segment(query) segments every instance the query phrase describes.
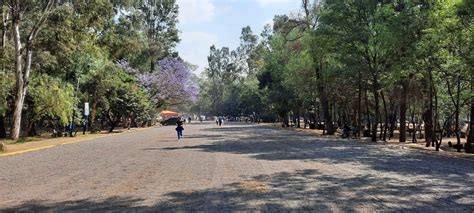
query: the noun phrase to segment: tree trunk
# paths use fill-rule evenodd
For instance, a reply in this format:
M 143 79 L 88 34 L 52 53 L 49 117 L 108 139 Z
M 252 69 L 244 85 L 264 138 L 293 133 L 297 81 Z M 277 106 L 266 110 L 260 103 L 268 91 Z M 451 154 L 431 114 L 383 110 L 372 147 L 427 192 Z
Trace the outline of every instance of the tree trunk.
M 438 129 L 442 129 L 440 128 L 439 119 L 439 105 L 437 92 L 436 87 L 434 84 L 433 78 L 432 76 L 432 72 L 430 72 L 431 89 L 432 91 L 435 102 L 434 101 L 433 121 L 433 125 L 434 129 L 432 137 L 433 139 L 431 146 L 434 147 L 435 147 L 436 143 L 438 143 L 438 139 L 437 134 L 439 131 Z
M 449 120 L 451 120 L 451 117 L 450 117 L 445 121 L 444 122 L 444 123 L 441 129 L 439 141 L 437 141 L 435 149 L 437 151 L 439 151 L 440 147 L 442 142 L 444 129 L 446 129 L 447 125 L 449 124 Z
M 8 13 L 3 6 L 3 1 L 0 1 L 1 10 L 2 16 L 2 35 L 1 39 L 2 39 L 1 43 L 3 50 L 6 46 L 7 32 L 7 25 Z M 0 115 L 0 138 L 6 138 L 7 136 L 6 132 L 5 119 L 5 115 L 1 114 Z M 6 74 L 5 73 L 5 66 L 6 65 L 2 64 L 2 75 Z
M 20 24 L 22 13 L 20 5 L 21 0 L 11 1 L 11 17 L 12 31 L 15 49 L 15 73 L 16 81 L 14 94 L 15 98 L 12 122 L 12 127 L 10 133 L 10 138 L 14 140 L 18 139 L 20 134 L 22 110 L 27 91 L 33 51 L 32 46 L 34 40 L 38 34 L 47 17 L 47 13 L 52 9 L 56 2 L 55 0 L 49 0 L 41 14 L 34 14 L 40 17 L 32 27 L 32 28 L 27 37 L 25 49 L 22 49 L 20 33 Z M 25 53 L 26 57 L 24 61 L 24 67 L 22 67 L 23 59 L 23 53 Z
M 0 138 L 5 138 L 7 137 L 6 132 L 5 120 L 5 116 L 4 115 L 0 115 Z
M 315 114 L 315 122 L 316 120 L 317 124 L 321 124 L 321 119 L 322 121 L 321 116 L 320 106 L 319 103 L 316 103 L 316 113 L 318 114 Z
M 304 122 L 303 120 L 304 124 L 304 129 L 306 129 L 308 124 L 308 121 L 306 115 L 303 116 Z
M 0 3 L 2 3 L 0 6 L 3 8 L 1 8 L 2 10 L 2 46 L 4 49 L 6 45 L 7 35 L 7 26 L 8 28 L 7 21 L 8 17 L 9 19 L 9 14 L 5 9 L 3 6 L 3 2 L 4 1 L 0 1 Z
M 465 151 L 468 153 L 474 153 L 474 149 L 472 144 L 474 143 L 474 98 L 471 97 L 470 100 L 470 113 L 469 130 L 468 137 L 465 146 Z M 471 74 L 470 87 L 471 93 L 474 92 L 474 77 L 472 72 L 474 72 L 474 66 L 472 71 L 471 69 Z
M 316 75 L 318 82 L 318 92 L 321 103 L 323 109 L 324 119 L 325 124 L 324 125 L 328 135 L 331 135 L 335 133 L 335 130 L 332 123 L 332 120 L 329 108 L 329 105 L 326 91 L 325 87 L 323 83 L 321 72 L 322 72 L 322 65 L 321 62 L 319 68 L 316 69 Z
M 428 82 L 429 92 L 429 96 L 426 104 L 429 105 L 425 107 L 426 109 L 423 115 L 423 119 L 425 124 L 425 139 L 426 143 L 425 146 L 428 147 L 434 142 L 435 138 L 434 136 L 435 134 L 433 118 L 433 94 L 432 81 L 431 70 L 429 70 L 429 77 Z
M 94 92 L 92 105 L 90 121 L 90 130 L 91 132 L 95 132 L 96 130 L 96 121 L 97 105 L 97 94 L 98 93 Z
M 441 130 L 441 137 L 440 135 L 439 141 L 437 141 L 435 149 L 437 151 L 439 151 L 442 141 L 443 137 L 442 134 L 443 136 L 443 130 Z
M 402 84 L 402 91 L 400 95 L 400 121 L 399 138 L 399 142 L 406 142 L 406 122 L 407 102 L 407 97 L 408 89 L 408 85 L 405 80 Z
M 473 98 L 471 98 L 470 105 L 470 115 L 469 130 L 468 137 L 465 146 L 465 151 L 468 153 L 474 153 L 474 149 L 472 144 L 474 143 L 474 102 Z
M 418 128 L 415 122 L 415 121 L 412 122 L 413 128 L 412 143 L 417 143 L 416 136 L 417 130 Z M 420 131 L 421 133 L 421 130 Z
M 118 122 L 114 121 L 113 122 L 112 121 L 109 129 L 109 133 L 113 132 L 114 128 L 116 127 Z
M 34 120 L 30 120 L 28 123 L 27 134 L 29 137 L 33 137 L 38 135 L 36 129 L 36 122 Z
M 20 135 L 21 121 L 22 111 L 26 90 L 23 73 L 22 66 L 22 62 L 23 58 L 21 53 L 22 49 L 22 45 L 21 42 L 19 24 L 20 26 L 20 9 L 17 3 L 12 10 L 12 15 L 13 37 L 15 49 L 15 78 L 16 76 L 15 92 L 14 94 L 15 98 L 13 112 L 13 118 L 12 126 L 10 132 L 10 138 L 13 140 L 18 140 Z
M 424 146 L 429 147 L 431 143 L 434 139 L 432 138 L 433 130 L 432 111 L 431 107 L 427 107 L 427 108 L 423 114 L 424 128 L 424 130 L 426 145 Z
M 388 128 L 388 121 L 389 123 L 388 115 L 388 111 L 386 102 L 385 97 L 382 91 L 380 92 L 383 104 L 385 115 L 385 121 L 383 131 L 383 136 L 382 140 L 385 141 L 386 141 L 387 132 Z
M 367 126 L 367 131 L 369 132 L 371 129 L 371 122 L 370 118 L 369 109 L 368 94 L 367 94 L 368 92 L 366 88 L 365 93 L 365 108 L 366 112 Z
M 378 115 L 380 126 L 379 130 L 380 128 L 379 140 L 382 141 L 383 139 L 385 126 L 385 122 L 384 124 L 382 120 L 382 115 L 380 112 Z M 381 110 L 380 108 L 379 111 Z
M 379 103 L 378 84 L 378 79 L 377 74 L 373 74 L 373 85 L 374 103 L 374 119 L 372 129 L 371 140 L 372 142 L 376 142 L 377 140 L 377 130 L 379 122 Z
M 297 128 L 301 128 L 300 121 L 300 111 L 298 108 L 298 113 L 296 117 L 297 117 Z
M 393 138 L 394 136 L 394 130 L 396 129 L 397 115 L 396 111 L 397 111 L 396 107 L 394 105 L 392 109 L 391 108 L 390 124 L 389 135 L 389 139 Z
M 360 137 L 363 129 L 362 126 L 362 108 L 361 110 L 362 104 L 362 73 L 359 69 L 358 76 L 358 101 L 357 118 L 357 123 L 358 137 Z
M 117 116 L 114 121 L 113 117 L 115 116 L 112 116 L 110 111 L 108 111 L 107 116 L 108 121 L 109 119 L 110 129 L 109 127 L 109 132 L 113 132 L 114 128 L 116 127 L 119 122 L 121 118 L 121 116 Z
M 460 132 L 459 123 L 460 105 L 460 77 L 458 74 L 457 79 L 457 92 L 456 96 L 455 117 L 455 127 L 457 142 L 457 151 L 460 152 L 461 152 L 461 147 Z

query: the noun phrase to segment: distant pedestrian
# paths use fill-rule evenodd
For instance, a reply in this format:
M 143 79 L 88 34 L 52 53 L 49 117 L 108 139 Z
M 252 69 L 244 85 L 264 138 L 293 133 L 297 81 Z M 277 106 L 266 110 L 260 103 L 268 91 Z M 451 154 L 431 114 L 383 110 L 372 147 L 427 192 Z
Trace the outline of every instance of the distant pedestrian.
M 183 122 L 180 117 L 179 119 L 178 117 L 177 123 L 176 121 L 177 126 L 176 128 L 178 139 L 179 141 L 183 136 L 183 130 L 184 130 L 183 126 Z
M 222 126 L 223 119 L 220 117 L 218 119 L 218 125 L 221 126 Z

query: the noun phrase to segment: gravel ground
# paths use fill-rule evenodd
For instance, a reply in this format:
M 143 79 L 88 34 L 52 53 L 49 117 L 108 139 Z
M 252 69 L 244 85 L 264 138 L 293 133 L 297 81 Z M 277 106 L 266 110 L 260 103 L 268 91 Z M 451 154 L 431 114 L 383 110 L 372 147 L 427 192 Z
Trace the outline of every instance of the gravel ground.
M 239 211 L 327 211 L 336 212 L 359 211 L 365 212 L 378 210 L 420 212 L 474 212 L 474 161 L 428 154 L 415 150 L 345 140 L 325 139 L 302 133 L 246 124 L 227 124 L 221 128 L 211 123 L 185 125 L 184 140 L 176 141 L 174 127 L 162 127 L 91 140 L 13 156 L 0 158 L 0 211 L 140 211 L 197 211 L 216 212 Z

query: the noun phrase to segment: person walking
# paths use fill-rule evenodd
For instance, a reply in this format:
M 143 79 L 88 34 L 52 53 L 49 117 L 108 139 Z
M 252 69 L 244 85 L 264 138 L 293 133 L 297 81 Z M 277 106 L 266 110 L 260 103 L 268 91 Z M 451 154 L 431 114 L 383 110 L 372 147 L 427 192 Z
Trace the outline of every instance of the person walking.
M 177 123 L 176 121 L 177 126 L 176 128 L 178 139 L 179 141 L 183 136 L 183 130 L 184 130 L 183 126 L 183 122 L 180 117 L 179 119 L 178 117 Z

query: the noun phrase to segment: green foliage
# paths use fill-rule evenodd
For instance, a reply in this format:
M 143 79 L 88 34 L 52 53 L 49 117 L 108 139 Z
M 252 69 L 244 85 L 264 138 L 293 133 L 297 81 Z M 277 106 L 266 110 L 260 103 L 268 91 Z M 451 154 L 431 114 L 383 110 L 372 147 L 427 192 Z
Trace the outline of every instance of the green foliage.
M 279 115 L 283 115 L 290 111 L 290 104 L 294 99 L 293 91 L 288 89 L 285 85 L 285 74 L 286 68 L 285 66 L 288 62 L 288 52 L 284 51 L 286 50 L 285 40 L 283 36 L 276 35 L 273 39 L 270 44 L 272 51 L 267 53 L 264 57 L 265 64 L 259 77 L 259 89 L 265 89 L 266 100 L 272 104 L 268 107 L 268 111 L 275 113 Z
M 8 73 L 0 73 L 0 115 L 4 115 L 8 108 L 7 101 L 7 99 L 14 85 L 14 77 L 12 74 Z
M 176 26 L 178 11 L 176 1 L 113 1 L 97 0 L 81 1 L 54 1 L 54 6 L 44 17 L 39 33 L 33 43 L 27 45 L 34 50 L 31 68 L 31 79 L 26 79 L 29 84 L 25 106 L 29 128 L 33 133 L 36 124 L 42 124 L 41 119 L 58 120 L 63 124 L 73 121 L 77 124 L 85 124 L 82 108 L 84 102 L 90 102 L 92 124 L 96 124 L 109 118 L 114 123 L 120 122 L 126 116 L 132 116 L 135 122 L 147 122 L 154 119 L 157 107 L 150 101 L 149 94 L 139 84 L 137 77 L 118 68 L 114 63 L 125 58 L 135 67 L 147 72 L 153 70 L 150 66 L 163 57 L 168 56 L 178 57 L 174 49 L 179 39 Z M 6 32 L 5 45 L 0 48 L 0 114 L 4 115 L 7 111 L 7 99 L 12 102 L 14 91 L 14 48 L 12 35 L 10 31 L 11 17 L 7 20 L 8 28 Z M 40 17 L 47 1 L 22 1 L 19 3 L 22 11 L 21 27 L 22 47 L 26 46 L 25 42 L 29 32 Z M 2 0 L 2 13 L 10 14 L 10 8 Z
M 208 58 L 209 66 L 201 77 L 200 82 L 200 97 L 196 104 L 192 108 L 193 111 L 211 115 L 223 115 L 234 116 L 249 115 L 262 111 L 264 103 L 262 103 L 261 95 L 258 90 L 257 72 L 264 66 L 263 57 L 266 51 L 265 46 L 268 41 L 264 38 L 260 40 L 258 36 L 254 35 L 250 27 L 246 26 L 242 30 L 240 39 L 242 44 L 235 50 L 231 50 L 226 47 L 220 49 L 215 47 L 214 45 L 210 47 L 210 54 Z
M 472 97 L 473 61 L 473 2 L 468 0 L 431 1 L 353 1 L 330 0 L 321 2 L 303 1 L 301 13 L 297 15 L 279 15 L 274 18 L 273 30 L 266 26 L 261 38 L 254 36 L 248 26 L 242 29 L 241 44 L 235 52 L 226 48 L 218 49 L 212 45 L 209 58 L 209 66 L 201 82 L 201 97 L 198 109 L 210 113 L 234 115 L 238 112 L 248 115 L 254 112 L 281 116 L 284 120 L 289 115 L 302 116 L 313 121 L 332 121 L 325 118 L 333 116 L 336 122 L 372 127 L 372 134 L 378 133 L 375 123 L 393 127 L 399 119 L 403 97 L 408 97 L 408 108 L 414 120 L 434 118 L 433 126 L 438 129 L 441 121 L 452 118 L 457 105 L 460 109 L 458 116 L 467 116 L 467 105 Z M 244 63 L 237 58 L 245 59 Z
M 44 74 L 37 76 L 33 77 L 31 83 L 31 88 L 29 94 L 31 98 L 32 103 L 28 106 L 32 108 L 32 110 L 34 117 L 30 120 L 37 121 L 42 118 L 58 118 L 61 124 L 66 124 L 71 121 L 72 112 L 74 104 L 74 90 L 72 85 L 63 82 L 59 79 Z
M 410 105 L 417 114 L 423 113 L 429 102 L 437 111 L 432 117 L 438 116 L 440 120 L 450 118 L 456 105 L 460 104 L 461 116 L 467 115 L 467 105 L 473 93 L 471 88 L 474 76 L 473 32 L 474 4 L 469 0 L 423 1 L 354 1 L 330 0 L 314 3 L 305 0 L 300 15 L 275 15 L 273 26 L 266 26 L 260 36 L 255 35 L 250 27 L 241 28 L 240 44 L 235 50 L 210 46 L 209 65 L 199 80 L 200 96 L 192 111 L 212 115 L 249 115 L 254 113 L 284 117 L 299 114 L 323 122 L 326 116 L 332 116 L 338 122 L 388 122 L 389 116 L 398 114 L 399 100 L 405 90 Z M 72 120 L 72 110 L 76 109 L 75 121 L 81 120 L 83 102 L 90 102 L 92 123 L 107 120 L 113 127 L 126 117 L 133 117 L 138 123 L 153 120 L 158 106 L 150 101 L 151 94 L 140 85 L 137 76 L 156 71 L 156 62 L 166 57 L 179 58 L 174 48 L 179 40 L 177 25 L 178 7 L 175 0 L 159 1 L 112 1 L 95 0 L 91 1 L 60 1 L 47 17 L 36 40 L 31 45 L 34 49 L 31 79 L 26 108 L 30 119 L 38 121 L 44 118 L 61 120 L 62 125 Z M 0 50 L 0 115 L 8 112 L 7 100 L 12 100 L 14 87 L 14 52 L 11 33 L 7 31 L 7 40 Z M 23 16 L 21 34 L 24 41 L 37 19 L 44 2 L 22 1 Z M 116 61 L 128 61 L 135 73 L 116 66 Z

